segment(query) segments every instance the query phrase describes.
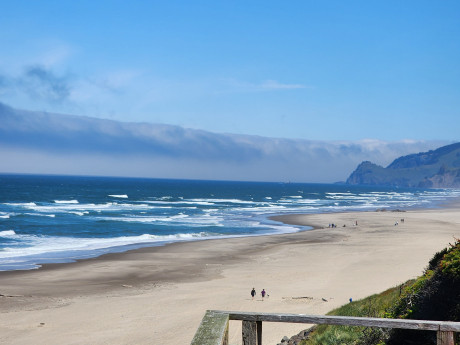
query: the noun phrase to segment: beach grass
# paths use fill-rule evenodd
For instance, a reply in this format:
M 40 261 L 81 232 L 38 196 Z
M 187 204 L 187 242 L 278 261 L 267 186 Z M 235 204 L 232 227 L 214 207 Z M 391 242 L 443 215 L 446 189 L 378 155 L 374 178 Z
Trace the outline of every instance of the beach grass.
M 328 344 L 332 345 L 339 344 L 377 344 L 389 335 L 386 329 L 352 326 L 317 325 L 310 335 L 310 339 L 303 341 L 300 345 L 305 345 Z M 341 316 L 368 317 L 376 317 L 381 318 L 387 316 L 388 311 L 396 304 L 404 290 L 413 285 L 416 280 L 410 280 L 405 283 L 392 288 L 388 289 L 381 293 L 372 295 L 363 299 L 351 302 L 331 311 L 326 315 Z
M 435 320 L 458 321 L 460 316 L 459 308 L 460 302 L 460 240 L 456 238 L 454 244 L 449 243 L 449 247 L 437 252 L 429 262 L 424 274 L 415 279 L 410 280 L 405 283 L 382 292 L 332 310 L 328 315 L 343 316 L 408 319 L 425 320 Z M 435 335 L 431 332 L 399 330 L 392 331 L 376 328 L 321 325 L 311 331 L 309 340 L 304 341 L 301 345 L 327 344 L 372 345 L 385 344 L 387 340 L 393 344 L 405 343 L 403 339 L 411 339 L 412 343 L 429 344 L 435 342 Z

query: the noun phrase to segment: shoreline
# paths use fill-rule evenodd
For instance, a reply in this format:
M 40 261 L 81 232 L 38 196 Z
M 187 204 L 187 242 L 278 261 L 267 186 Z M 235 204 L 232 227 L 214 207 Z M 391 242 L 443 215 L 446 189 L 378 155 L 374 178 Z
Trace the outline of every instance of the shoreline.
M 35 276 L 56 272 L 79 271 L 97 265 L 116 266 L 126 260 L 143 262 L 147 256 L 155 259 L 155 266 L 167 265 L 161 270 L 152 269 L 149 274 L 134 278 L 127 278 L 127 272 L 120 273 L 110 281 L 112 287 L 116 288 L 116 284 L 126 283 L 127 279 L 134 285 L 141 285 L 152 280 L 162 283 L 176 283 L 199 280 L 209 274 L 203 266 L 203 261 L 212 260 L 214 264 L 234 262 L 240 262 L 253 255 L 258 255 L 277 246 L 303 242 L 308 243 L 320 243 L 337 240 L 343 235 L 338 232 L 325 234 L 316 233 L 304 239 L 301 233 L 317 231 L 321 228 L 312 226 L 312 229 L 298 231 L 293 233 L 273 234 L 254 236 L 245 236 L 230 238 L 208 239 L 168 243 L 164 245 L 143 247 L 120 252 L 103 254 L 92 258 L 78 259 L 72 262 L 41 264 L 39 268 L 28 270 L 20 270 L 0 271 L 0 282 L 5 279 L 21 278 L 28 275 Z M 183 268 L 186 264 L 177 258 L 173 261 L 168 261 L 163 257 L 172 253 L 191 253 L 200 251 L 202 257 L 192 263 L 187 259 L 188 265 L 194 265 L 195 269 L 184 272 Z M 217 243 L 222 250 L 218 253 L 212 250 L 207 254 L 204 249 L 215 247 Z M 232 250 L 225 252 L 226 242 Z M 94 292 L 94 283 L 90 292 Z M 104 284 L 106 289 L 108 284 Z
M 7 204 L 15 207 L 5 208 L 2 217 L 9 218 L 22 208 L 35 210 L 31 216 L 50 216 L 51 220 L 46 217 L 40 217 L 35 229 L 46 229 L 50 226 L 50 231 L 34 230 L 30 233 L 26 220 L 7 219 L 0 234 L 0 241 L 5 251 L 1 256 L 0 272 L 18 270 L 34 270 L 40 266 L 60 263 L 65 264 L 93 258 L 110 253 L 121 253 L 142 248 L 168 246 L 173 241 L 192 241 L 201 239 L 206 240 L 214 238 L 232 238 L 232 233 L 240 234 L 244 237 L 272 235 L 304 231 L 309 224 L 302 222 L 294 222 L 288 217 L 283 217 L 291 212 L 296 214 L 300 212 L 367 212 L 386 205 L 404 204 L 413 209 L 439 206 L 443 203 L 450 203 L 452 198 L 459 198 L 460 190 L 422 191 L 420 192 L 395 190 L 393 195 L 387 191 L 376 191 L 378 197 L 374 200 L 364 203 L 352 193 L 367 193 L 367 189 L 357 188 L 351 192 L 342 188 L 337 193 L 329 191 L 324 196 L 325 203 L 312 199 L 305 204 L 297 194 L 304 191 L 292 192 L 288 202 L 282 199 L 271 201 L 271 197 L 266 197 L 262 203 L 263 207 L 260 213 L 258 209 L 260 201 L 251 205 L 248 209 L 255 209 L 247 212 L 248 217 L 240 223 L 236 212 L 239 208 L 230 207 L 229 217 L 219 218 L 220 207 L 208 209 L 213 214 L 211 226 L 224 226 L 223 231 L 213 228 L 199 228 L 204 232 L 194 233 L 194 228 L 187 228 L 187 224 L 200 222 L 200 217 L 196 218 L 193 212 L 179 217 L 187 220 L 176 223 L 174 219 L 173 231 L 162 229 L 161 221 L 166 224 L 174 218 L 174 211 L 158 218 L 159 223 L 151 226 L 147 223 L 158 219 L 145 216 L 140 210 L 147 205 L 141 204 L 139 209 L 133 206 L 137 201 L 131 201 L 126 205 L 136 210 L 132 216 L 109 217 L 114 223 L 105 224 L 100 235 L 89 235 L 93 230 L 92 225 L 86 231 L 80 222 L 98 222 L 97 211 L 87 217 L 80 217 L 93 209 L 91 203 L 86 205 L 86 198 L 79 201 L 72 197 L 62 197 L 50 202 Z M 60 215 L 71 215 L 64 221 L 75 222 L 75 228 L 62 228 Z M 102 198 L 100 202 L 104 206 L 115 204 Z M 80 204 L 69 209 L 66 204 L 63 210 L 62 203 Z M 237 199 L 218 199 L 233 204 Z M 129 237 L 126 232 L 126 226 L 133 227 Z M 135 221 L 134 225 L 117 222 L 119 220 L 130 222 Z M 118 214 L 122 208 L 115 207 L 113 211 Z M 367 199 L 372 194 L 364 194 Z M 217 199 L 209 199 L 213 204 Z M 53 236 L 54 231 L 58 231 L 57 236 Z M 57 213 L 59 219 L 53 220 Z M 221 235 L 212 234 L 213 230 Z M 143 195 L 134 195 L 141 199 Z M 244 203 L 252 202 L 239 200 Z M 310 207 L 311 202 L 316 206 Z M 151 201 L 155 203 L 164 201 Z
M 293 215 L 300 214 L 301 210 L 278 214 L 274 213 L 261 215 L 255 218 L 262 225 L 266 226 L 265 233 L 252 233 L 247 226 L 243 231 L 247 234 L 239 235 L 224 234 L 213 236 L 205 233 L 203 237 L 199 236 L 195 238 L 186 236 L 188 232 L 179 233 L 177 238 L 171 240 L 158 238 L 154 235 L 148 240 L 149 234 L 157 234 L 148 230 L 142 233 L 142 239 L 134 236 L 124 244 L 118 245 L 114 242 L 108 243 L 112 239 L 124 238 L 122 233 L 112 232 L 112 237 L 100 237 L 105 241 L 92 243 L 92 249 L 86 249 L 80 242 L 71 240 L 72 235 L 63 236 L 67 241 L 63 246 L 68 250 L 60 252 L 51 250 L 57 246 L 43 245 L 39 242 L 36 250 L 36 245 L 32 240 L 30 248 L 26 245 L 26 250 L 22 252 L 23 256 L 4 258 L 6 263 L 0 265 L 0 272 L 20 271 L 41 269 L 45 266 L 59 264 L 69 264 L 83 260 L 90 260 L 108 254 L 124 253 L 143 248 L 151 248 L 171 245 L 174 241 L 181 242 L 215 239 L 226 239 L 236 237 L 248 238 L 254 236 L 268 236 L 310 230 L 311 226 L 303 221 L 299 222 Z M 430 207 L 442 207 L 444 203 L 449 203 L 460 198 L 455 191 L 447 193 L 435 193 L 435 197 L 427 196 L 428 205 L 424 205 L 423 208 Z M 366 209 L 354 208 L 349 205 L 346 210 L 328 209 L 316 209 L 315 212 L 333 213 L 350 212 L 373 212 L 375 208 L 368 205 Z M 16 233 L 12 230 L 5 230 L 0 235 L 6 237 L 13 236 L 21 241 L 21 232 Z M 422 209 L 423 199 L 418 198 L 416 205 L 408 206 L 410 210 Z M 444 201 L 437 199 L 441 194 Z M 2 245 L 8 246 L 8 242 L 2 243 Z
M 130 249 L 110 252 L 84 258 L 69 259 L 64 262 L 40 263 L 33 263 L 38 267 L 34 268 L 27 268 L 4 270 L 0 270 L 0 280 L 3 275 L 8 275 L 8 273 L 55 269 L 62 265 L 71 265 L 93 260 L 103 259 L 106 257 L 111 257 L 115 259 L 128 253 L 156 251 L 154 249 L 187 243 L 192 243 L 206 241 L 219 241 L 224 240 L 252 238 L 256 237 L 279 236 L 289 235 L 306 231 L 310 231 L 325 228 L 323 224 L 315 224 L 305 221 L 305 217 L 318 214 L 328 215 L 353 213 L 379 212 L 382 210 L 349 210 L 351 211 L 314 213 L 294 213 L 274 215 L 266 217 L 266 220 L 273 221 L 286 225 L 296 226 L 300 229 L 294 232 L 276 233 L 268 233 L 257 235 L 250 235 L 232 236 L 217 238 L 205 238 L 196 240 L 169 242 L 161 244 L 155 243 L 150 245 L 146 244 L 131 244 L 126 247 L 138 247 Z M 446 208 L 460 207 L 460 197 L 452 199 L 448 199 L 434 207 L 419 207 L 409 208 L 409 211 L 422 210 L 432 210 Z M 387 212 L 407 212 L 397 209 L 383 209 Z
M 375 211 L 277 216 L 276 219 L 311 226 L 315 229 L 286 234 L 172 243 L 164 246 L 139 248 L 126 252 L 108 254 L 71 263 L 47 264 L 36 270 L 0 272 L 0 342 L 11 344 L 45 343 L 50 344 L 113 344 L 190 343 L 206 309 L 322 314 L 347 302 L 351 296 L 355 300 L 384 290 L 420 275 L 432 256 L 460 234 L 460 212 L 455 203 L 448 207 L 400 212 L 379 212 Z M 283 336 L 296 334 L 307 326 L 292 324 L 267 324 L 264 328 L 264 344 L 277 344 Z M 230 326 L 230 344 L 241 344 L 241 325 L 233 321 Z M 264 287 L 270 296 L 264 301 L 258 296 L 252 301 L 248 293 L 253 286 L 259 291 Z M 405 222 L 395 226 L 395 221 L 405 217 Z M 339 224 L 338 228 L 327 228 L 329 223 Z M 294 299 L 299 296 L 307 296 L 312 299 Z

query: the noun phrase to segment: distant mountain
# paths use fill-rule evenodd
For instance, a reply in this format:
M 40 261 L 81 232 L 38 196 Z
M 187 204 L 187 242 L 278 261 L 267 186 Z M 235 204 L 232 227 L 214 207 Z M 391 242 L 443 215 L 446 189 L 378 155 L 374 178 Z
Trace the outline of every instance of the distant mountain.
M 400 157 L 395 160 L 386 168 L 367 161 L 362 162 L 349 177 L 345 183 L 350 184 L 409 187 L 442 188 L 460 188 L 460 143 L 456 143 L 450 145 L 444 146 L 432 151 L 424 152 Z

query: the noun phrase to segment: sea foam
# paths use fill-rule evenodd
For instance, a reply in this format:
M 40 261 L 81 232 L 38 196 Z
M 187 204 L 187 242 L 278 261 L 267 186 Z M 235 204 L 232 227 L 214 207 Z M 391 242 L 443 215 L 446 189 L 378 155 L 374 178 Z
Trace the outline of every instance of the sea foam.
M 0 231 L 0 237 L 10 237 L 16 235 L 15 231 L 13 230 L 3 230 L 5 231 Z
M 4 247 L 0 254 L 0 259 L 11 259 L 15 258 L 16 262 L 24 261 L 29 257 L 33 255 L 41 255 L 51 253 L 55 254 L 69 252 L 86 252 L 85 256 L 90 255 L 90 252 L 105 249 L 132 245 L 159 244 L 167 242 L 171 242 L 195 240 L 205 238 L 209 238 L 209 233 L 203 232 L 165 235 L 144 234 L 137 236 L 123 236 L 112 238 L 75 238 L 51 236 L 18 235 L 12 230 L 0 231 L 0 237 L 8 237 L 17 236 L 29 243 L 28 247 Z

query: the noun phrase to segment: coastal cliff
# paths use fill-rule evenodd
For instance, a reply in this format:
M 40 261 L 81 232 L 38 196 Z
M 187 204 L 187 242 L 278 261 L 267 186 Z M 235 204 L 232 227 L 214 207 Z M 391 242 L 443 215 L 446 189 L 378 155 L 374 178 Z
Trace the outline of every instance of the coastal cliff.
M 431 151 L 408 155 L 396 159 L 386 168 L 375 164 L 369 161 L 362 162 L 349 177 L 345 183 L 355 185 L 372 185 L 383 186 L 406 187 L 443 188 L 460 188 L 460 143 L 455 143 Z

